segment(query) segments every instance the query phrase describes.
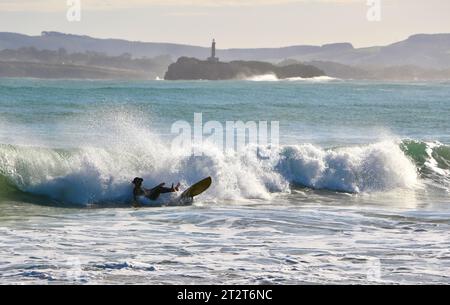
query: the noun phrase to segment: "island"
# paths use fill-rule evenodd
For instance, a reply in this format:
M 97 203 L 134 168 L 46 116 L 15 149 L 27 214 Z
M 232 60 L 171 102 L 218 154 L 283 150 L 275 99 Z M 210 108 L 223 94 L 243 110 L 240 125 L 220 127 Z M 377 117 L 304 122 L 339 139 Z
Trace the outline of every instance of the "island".
M 299 78 L 312 78 L 326 75 L 323 71 L 311 65 L 296 64 L 285 66 L 277 66 L 267 62 L 249 61 L 216 62 L 204 61 L 193 58 L 181 57 L 174 63 L 170 65 L 164 79 L 167 80 L 221 80 L 246 79 L 255 76 L 271 74 L 275 75 L 278 79 Z
M 244 79 L 250 78 L 255 76 L 266 75 L 270 74 L 275 76 L 279 79 L 300 78 L 312 78 L 326 75 L 325 72 L 312 65 L 307 65 L 300 63 L 296 63 L 289 65 L 275 65 L 267 62 L 255 61 L 241 61 L 221 62 L 216 56 L 216 43 L 213 39 L 211 50 L 211 56 L 206 60 L 200 60 L 196 58 L 186 57 L 181 57 L 174 63 L 169 66 L 164 78 L 166 80 L 221 80 Z

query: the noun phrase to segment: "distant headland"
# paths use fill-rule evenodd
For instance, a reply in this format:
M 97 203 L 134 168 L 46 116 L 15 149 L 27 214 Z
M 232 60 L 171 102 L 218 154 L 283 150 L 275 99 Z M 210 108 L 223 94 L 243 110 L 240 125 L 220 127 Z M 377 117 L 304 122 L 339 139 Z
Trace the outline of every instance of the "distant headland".
M 294 77 L 313 77 L 318 69 L 329 77 L 343 79 L 364 80 L 415 81 L 429 80 L 444 81 L 450 80 L 450 34 L 417 34 L 406 39 L 389 45 L 358 48 L 347 42 L 327 44 L 319 46 L 309 45 L 299 45 L 276 48 L 222 49 L 211 48 L 189 45 L 130 41 L 118 39 L 101 39 L 85 36 L 51 32 L 44 32 L 38 36 L 30 36 L 16 33 L 0 32 L 0 77 L 68 78 L 81 79 L 140 79 L 151 80 L 163 78 L 166 73 L 166 79 L 215 79 L 244 78 L 259 74 L 273 74 L 279 78 Z M 185 75 L 187 68 L 192 69 L 189 74 Z
M 221 62 L 216 56 L 216 43 L 214 39 L 211 48 L 211 56 L 206 60 L 200 60 L 195 58 L 181 57 L 174 63 L 169 66 L 164 78 L 166 80 L 220 80 L 243 79 L 249 78 L 254 76 L 271 74 L 275 76 L 279 79 L 298 78 L 312 78 L 326 75 L 325 72 L 311 65 L 296 63 L 280 66 L 266 62 L 256 61 L 241 61 Z

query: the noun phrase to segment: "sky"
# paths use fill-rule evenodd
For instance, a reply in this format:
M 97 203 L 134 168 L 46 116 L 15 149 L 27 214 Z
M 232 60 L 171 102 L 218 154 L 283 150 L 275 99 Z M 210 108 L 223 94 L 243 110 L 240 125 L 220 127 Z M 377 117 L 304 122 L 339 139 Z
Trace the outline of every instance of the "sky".
M 384 45 L 405 39 L 412 34 L 423 33 L 450 33 L 450 0 L 206 0 L 0 0 L 0 31 L 38 35 L 43 31 L 57 31 L 67 33 L 86 35 L 101 38 L 119 38 L 138 41 L 157 42 L 167 42 L 208 46 L 212 38 L 216 39 L 220 48 L 278 47 L 292 45 L 319 45 L 338 42 L 350 42 L 356 47 Z M 81 5 L 81 21 L 69 21 L 67 17 L 68 11 L 73 12 L 78 1 Z M 369 21 L 368 15 L 377 17 L 379 12 L 379 20 Z

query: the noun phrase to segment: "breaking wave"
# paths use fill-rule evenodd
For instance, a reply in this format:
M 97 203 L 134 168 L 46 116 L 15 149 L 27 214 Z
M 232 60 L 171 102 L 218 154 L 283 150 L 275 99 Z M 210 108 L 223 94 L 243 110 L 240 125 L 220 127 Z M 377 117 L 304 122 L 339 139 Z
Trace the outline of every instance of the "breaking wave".
M 419 177 L 433 179 L 444 184 L 448 182 L 450 166 L 450 147 L 443 145 L 410 141 L 405 141 L 399 144 L 391 141 L 362 146 L 333 149 L 325 149 L 309 144 L 286 146 L 274 149 L 250 147 L 239 153 L 224 153 L 213 146 L 207 144 L 202 147 L 203 157 L 187 156 L 182 152 L 175 152 L 154 137 L 140 147 L 132 146 L 117 149 L 88 147 L 70 150 L 4 145 L 0 145 L 0 197 L 15 192 L 47 197 L 58 203 L 79 204 L 84 205 L 100 203 L 125 203 L 131 200 L 131 179 L 136 176 L 144 177 L 146 186 L 150 187 L 164 181 L 168 183 L 180 181 L 185 187 L 207 176 L 212 176 L 215 182 L 211 190 L 205 197 L 211 199 L 248 199 L 252 198 L 269 199 L 274 193 L 289 192 L 291 184 L 317 189 L 354 193 L 387 191 L 397 188 L 415 188 L 420 182 Z
M 276 82 L 280 81 L 291 82 L 327 82 L 340 80 L 337 78 L 335 78 L 327 76 L 321 76 L 309 78 L 295 77 L 283 79 L 279 79 L 275 74 L 265 74 L 263 75 L 259 75 L 248 77 L 244 80 L 250 81 L 261 82 Z
M 55 138 L 66 140 L 73 145 L 63 149 L 42 143 L 31 146 L 21 144 L 31 142 L 21 138 L 14 144 L 0 144 L 0 198 L 28 195 L 60 204 L 73 204 L 80 205 L 129 203 L 131 199 L 131 180 L 137 176 L 145 178 L 145 187 L 152 187 L 162 182 L 175 183 L 179 181 L 186 187 L 210 175 L 214 181 L 213 186 L 202 198 L 212 200 L 270 199 L 274 194 L 289 193 L 292 185 L 316 189 L 352 193 L 384 192 L 400 188 L 416 188 L 429 181 L 448 190 L 450 183 L 450 147 L 439 143 L 431 143 L 408 140 L 402 141 L 390 140 L 364 145 L 333 148 L 324 148 L 305 143 L 270 148 L 250 146 L 239 152 L 227 153 L 210 143 L 205 143 L 197 149 L 203 153 L 199 156 L 194 156 L 188 151 L 173 149 L 169 143 L 154 132 L 135 114 L 105 114 L 105 118 L 98 115 L 86 124 L 82 139 L 78 138 L 72 139 L 66 129 L 57 129 L 53 131 Z

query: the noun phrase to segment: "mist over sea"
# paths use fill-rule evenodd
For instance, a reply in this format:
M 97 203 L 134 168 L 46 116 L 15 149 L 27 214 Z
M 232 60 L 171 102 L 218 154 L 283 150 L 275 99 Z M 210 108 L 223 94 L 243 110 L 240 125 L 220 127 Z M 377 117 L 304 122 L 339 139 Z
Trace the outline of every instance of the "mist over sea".
M 215 284 L 381 283 L 386 284 L 450 283 L 450 83 L 399 83 L 348 81 L 329 78 L 279 80 L 262 75 L 249 80 L 212 82 L 35 80 L 31 79 L 0 79 L 0 283 Z M 228 154 L 206 141 L 201 148 L 202 156 L 187 155 L 171 149 L 171 125 L 180 120 L 193 123 L 194 113 L 202 113 L 204 121 L 278 121 L 280 125 L 280 147 L 247 148 L 235 154 Z M 132 190 L 131 179 L 142 175 L 146 187 L 180 181 L 184 188 L 209 175 L 213 178 L 213 186 L 190 207 L 131 208 Z

